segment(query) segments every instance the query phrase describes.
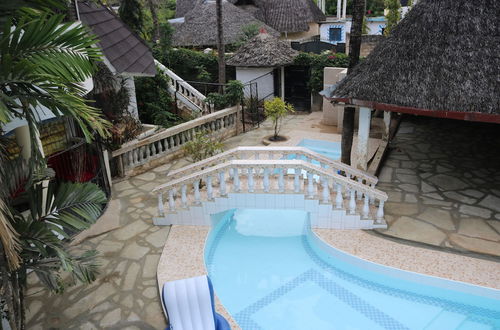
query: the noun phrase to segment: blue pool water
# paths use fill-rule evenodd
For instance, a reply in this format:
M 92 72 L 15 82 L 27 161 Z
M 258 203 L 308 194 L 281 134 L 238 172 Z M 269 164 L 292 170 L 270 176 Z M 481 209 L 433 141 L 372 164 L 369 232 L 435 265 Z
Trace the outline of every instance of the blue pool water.
M 308 213 L 297 210 L 280 210 L 238 209 L 212 216 L 214 225 L 205 246 L 205 262 L 216 292 L 222 303 L 244 330 L 271 329 L 399 329 L 500 329 L 500 291 L 488 289 L 402 271 L 367 262 L 332 248 L 323 243 L 310 231 Z
M 303 139 L 296 145 L 298 146 L 307 148 L 313 151 L 331 159 L 336 160 L 340 159 L 341 155 L 341 146 L 340 142 L 333 142 L 321 140 Z

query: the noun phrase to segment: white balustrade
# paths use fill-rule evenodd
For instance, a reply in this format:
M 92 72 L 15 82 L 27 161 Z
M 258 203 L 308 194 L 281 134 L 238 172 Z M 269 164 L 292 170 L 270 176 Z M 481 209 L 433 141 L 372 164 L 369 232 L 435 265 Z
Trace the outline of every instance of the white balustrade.
M 211 201 L 212 199 L 213 201 L 213 191 L 212 180 L 212 176 L 208 176 L 206 179 L 207 191 L 207 199 Z
M 342 187 L 340 184 L 336 184 L 337 189 L 336 190 L 336 208 L 338 209 L 342 209 L 343 205 Z
M 263 187 L 263 188 L 265 192 L 269 192 L 270 188 L 269 173 L 269 169 L 267 168 L 264 169 Z
M 198 180 L 196 180 L 193 184 L 194 192 L 194 197 L 196 205 L 201 203 L 201 198 L 199 188 L 200 181 Z
M 285 190 L 284 172 L 284 169 L 279 169 L 278 184 L 278 186 L 279 192 L 283 193 Z
M 233 174 L 233 191 L 235 192 L 239 192 L 240 190 L 240 186 L 239 173 L 237 168 L 233 168 L 232 170 Z
M 255 184 L 254 181 L 253 168 L 251 167 L 249 168 L 248 169 L 248 176 L 247 180 L 248 184 L 248 191 L 252 193 L 254 192 L 254 188 Z
M 220 171 L 222 172 L 219 172 L 219 176 L 220 194 L 221 196 L 225 196 L 227 195 L 226 190 L 226 186 L 225 177 L 224 179 L 225 174 L 224 171 Z
M 314 174 L 310 172 L 307 173 L 308 186 L 307 193 L 308 191 L 307 197 L 310 198 L 314 198 Z
M 299 168 L 295 168 L 294 177 L 294 191 L 295 193 L 299 193 L 300 191 L 300 181 L 301 169 Z
M 329 203 L 330 197 L 330 193 L 328 183 L 328 179 L 327 177 L 323 177 L 322 180 L 322 189 L 323 187 L 322 193 L 323 203 Z
M 187 185 L 185 184 L 181 186 L 181 199 L 182 207 L 185 208 L 187 207 L 187 195 L 186 193 L 187 189 Z

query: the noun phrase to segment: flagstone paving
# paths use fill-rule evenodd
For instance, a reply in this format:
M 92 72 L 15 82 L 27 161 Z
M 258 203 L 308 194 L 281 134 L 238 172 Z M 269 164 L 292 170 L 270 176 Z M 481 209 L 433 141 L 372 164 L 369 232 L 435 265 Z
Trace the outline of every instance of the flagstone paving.
M 389 199 L 385 209 L 389 225 L 389 229 L 378 231 L 386 235 L 448 248 L 500 256 L 500 132 L 497 125 L 419 117 L 406 117 L 390 147 L 390 151 L 380 174 L 378 187 L 388 193 Z
M 498 158 L 488 156 L 496 151 L 487 144 L 476 146 L 478 136 L 462 136 L 457 145 L 453 146 L 455 128 L 441 129 L 437 123 L 421 123 L 412 121 L 403 124 L 380 177 L 379 187 L 387 192 L 389 196 L 386 211 L 390 227 L 383 234 L 441 246 L 500 255 L 500 247 L 500 168 Z M 170 228 L 152 226 L 152 219 L 157 213 L 156 197 L 150 193 L 153 188 L 164 181 L 168 170 L 186 165 L 185 159 L 160 166 L 140 175 L 113 184 L 113 198 L 120 201 L 111 205 L 120 209 L 112 211 L 119 214 L 119 228 L 86 240 L 73 248 L 78 250 L 95 249 L 100 252 L 101 272 L 93 284 L 67 287 L 63 294 L 52 294 L 42 287 L 34 275 L 30 273 L 27 297 L 27 329 L 162 329 L 167 325 L 161 309 L 156 276 L 157 264 Z M 290 129 L 313 132 L 307 135 L 336 133 L 335 128 L 317 124 L 321 116 L 315 113 L 309 116 L 291 115 L 285 122 L 284 132 Z M 228 148 L 240 145 L 259 145 L 263 137 L 272 133 L 272 126 L 266 122 L 260 129 L 233 138 L 225 142 Z M 488 136 L 484 130 L 471 133 Z

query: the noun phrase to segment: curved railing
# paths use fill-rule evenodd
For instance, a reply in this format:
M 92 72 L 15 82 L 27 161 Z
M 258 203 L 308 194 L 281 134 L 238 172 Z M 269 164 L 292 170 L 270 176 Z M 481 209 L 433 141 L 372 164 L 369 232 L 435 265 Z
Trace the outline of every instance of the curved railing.
M 213 164 L 209 161 L 204 164 L 210 166 L 198 170 L 199 163 L 182 169 L 176 172 L 186 174 L 154 188 L 153 193 L 157 194 L 159 213 L 161 218 L 167 213 L 174 213 L 179 209 L 185 209 L 193 205 L 199 205 L 204 201 L 212 201 L 216 197 L 226 197 L 229 191 L 236 193 L 302 193 L 309 199 L 318 199 L 323 203 L 330 203 L 338 210 L 344 210 L 350 215 L 357 215 L 366 219 L 370 218 L 379 223 L 383 223 L 384 211 L 384 203 L 387 199 L 387 194 L 371 186 L 337 173 L 329 168 L 324 168 L 303 160 L 270 159 L 266 160 L 254 159 L 237 160 L 235 159 Z M 168 209 L 164 205 L 164 193 L 168 196 Z M 350 169 L 351 173 L 358 170 Z M 289 175 L 291 169 L 294 174 Z M 369 205 L 375 204 L 376 208 Z M 294 148 L 295 154 L 298 149 Z

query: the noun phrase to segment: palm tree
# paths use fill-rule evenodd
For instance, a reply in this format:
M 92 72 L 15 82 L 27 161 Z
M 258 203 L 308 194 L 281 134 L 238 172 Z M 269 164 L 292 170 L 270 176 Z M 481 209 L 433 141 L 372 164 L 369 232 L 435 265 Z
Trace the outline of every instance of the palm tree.
M 225 48 L 223 36 L 223 28 L 222 7 L 221 0 L 216 0 L 216 10 L 217 32 L 217 38 L 218 60 L 218 79 L 220 84 L 225 84 L 226 79 L 225 74 Z
M 364 15 L 366 5 L 365 0 L 354 0 L 353 14 L 349 46 L 349 58 L 348 75 L 357 64 L 358 64 L 360 55 L 362 31 Z M 341 161 L 346 164 L 351 164 L 351 154 L 354 131 L 355 113 L 355 107 L 344 107 L 343 124 L 341 150 Z
M 5 151 L 0 149 L 0 290 L 1 302 L 0 310 L 8 312 L 11 329 L 24 329 L 24 294 L 27 272 L 32 269 L 52 290 L 61 290 L 63 286 L 59 274 L 62 269 L 68 271 L 79 281 L 90 282 L 95 278 L 96 266 L 92 260 L 93 252 L 76 255 L 69 253 L 67 246 L 73 233 L 83 230 L 96 220 L 106 199 L 104 193 L 92 184 L 62 184 L 58 186 L 51 181 L 46 188 L 40 183 L 50 177 L 38 148 L 32 148 L 32 155 L 28 162 L 17 160 L 12 164 L 5 156 Z M 34 146 L 39 124 L 37 108 L 45 107 L 58 116 L 66 116 L 74 119 L 90 143 L 96 133 L 105 137 L 109 123 L 103 119 L 99 110 L 89 105 L 83 97 L 86 92 L 81 83 L 92 76 L 95 68 L 92 62 L 100 60 L 100 50 L 94 47 L 96 39 L 89 34 L 86 28 L 63 22 L 64 17 L 53 13 L 46 7 L 62 4 L 64 0 L 29 0 L 21 3 L 31 5 L 33 8 L 20 8 L 15 2 L 9 0 L 0 4 L 0 9 L 13 5 L 0 14 L 2 26 L 0 30 L 0 124 L 5 124 L 17 117 L 26 120 Z M 21 215 L 12 205 L 13 191 L 23 191 L 29 196 L 29 215 Z M 47 191 L 46 205 L 42 205 L 42 189 Z
M 150 10 L 153 23 L 153 29 L 152 40 L 155 44 L 159 41 L 160 37 L 160 26 L 158 18 L 157 9 L 157 1 L 155 0 L 148 0 L 148 5 Z

